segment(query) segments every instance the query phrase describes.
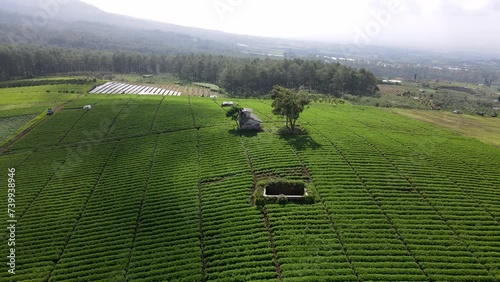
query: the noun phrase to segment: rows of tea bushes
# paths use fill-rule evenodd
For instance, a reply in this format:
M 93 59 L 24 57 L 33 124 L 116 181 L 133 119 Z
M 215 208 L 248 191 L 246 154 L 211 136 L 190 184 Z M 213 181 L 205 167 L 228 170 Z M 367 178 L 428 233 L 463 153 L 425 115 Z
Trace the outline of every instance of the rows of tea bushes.
M 0 165 L 7 171 L 8 168 L 15 168 L 18 172 L 15 176 L 16 184 L 22 187 L 26 187 L 21 190 L 17 189 L 15 194 L 19 196 L 16 202 L 16 219 L 19 219 L 36 197 L 43 185 L 49 181 L 54 174 L 55 170 L 64 162 L 67 152 L 64 150 L 58 150 L 53 152 L 55 158 L 46 158 L 43 153 L 34 154 L 28 151 L 10 155 L 7 157 L 0 158 Z M 7 183 L 7 173 L 0 174 L 0 179 L 5 183 Z M 2 201 L 7 202 L 7 193 L 1 193 L 0 195 Z M 8 215 L 6 211 L 5 213 L 0 214 L 2 220 L 8 220 Z
M 497 249 L 491 242 L 498 240 L 498 222 L 480 206 L 478 200 L 464 189 L 465 183 L 461 185 L 449 175 L 462 170 L 456 166 L 439 166 L 434 163 L 440 159 L 435 155 L 442 143 L 436 142 L 433 155 L 428 155 L 409 146 L 396 146 L 397 142 L 388 142 L 389 138 L 380 133 L 386 133 L 398 140 L 402 136 L 409 140 L 415 139 L 400 133 L 403 129 L 402 124 L 391 122 L 390 116 L 370 117 L 370 125 L 374 121 L 384 123 L 385 129 L 375 132 L 362 125 L 346 126 L 339 127 L 333 132 L 319 129 L 318 138 L 323 138 L 336 150 L 343 160 L 362 182 L 366 191 L 382 210 L 381 212 L 395 231 L 398 237 L 406 246 L 408 252 L 426 275 L 432 279 L 441 280 L 491 280 L 496 274 L 497 264 L 492 262 L 498 261 L 496 254 Z M 339 123 L 348 122 L 340 116 L 336 119 Z M 420 128 L 420 135 L 429 134 Z M 419 127 L 410 127 L 417 132 Z M 356 257 L 352 259 L 356 266 Z
M 261 212 L 249 204 L 250 194 L 253 184 L 253 176 L 250 172 L 250 168 L 241 139 L 238 135 L 232 134 L 228 136 L 227 129 L 223 128 L 200 129 L 200 156 L 201 180 L 204 181 L 201 186 L 201 197 L 203 222 L 204 248 L 203 254 L 206 260 L 206 277 L 209 281 L 226 280 L 253 281 L 267 281 L 275 279 L 278 275 L 273 262 L 273 257 L 267 230 Z
M 267 205 L 266 207 L 272 227 L 275 244 L 279 263 L 281 268 L 284 281 L 356 281 L 357 279 L 353 270 L 349 265 L 346 257 L 343 253 L 340 243 L 337 238 L 332 226 L 321 204 L 307 205 L 298 205 L 290 204 L 285 206 L 275 205 Z
M 16 193 L 18 223 L 16 236 L 16 277 L 0 271 L 0 280 L 5 281 L 461 281 L 500 281 L 500 192 L 499 149 L 429 125 L 374 108 L 314 104 L 304 112 L 299 121 L 310 134 L 284 137 L 276 134 L 283 122 L 271 115 L 270 101 L 239 100 L 241 106 L 250 108 L 266 122 L 263 133 L 238 133 L 217 103 L 208 98 L 87 95 L 67 105 L 65 109 L 48 118 L 12 147 L 10 152 L 0 154 L 0 170 L 15 166 L 18 189 Z M 263 208 L 250 205 L 255 182 L 271 178 L 281 178 L 312 183 L 318 195 L 315 204 L 268 204 Z M 82 109 L 86 103 L 94 106 L 89 112 Z M 6 174 L 1 173 L 0 182 L 7 183 Z M 7 202 L 7 194 L 2 192 L 0 201 Z M 5 241 L 10 234 L 5 229 L 2 237 Z M 2 252 L 7 253 L 7 244 L 2 244 Z M 85 147 L 77 145 L 88 140 Z
M 126 267 L 134 239 L 138 216 L 142 207 L 141 203 L 148 180 L 157 137 L 150 137 L 121 142 L 112 153 L 110 159 L 89 199 L 75 231 L 69 239 L 61 257 L 54 269 L 51 277 L 53 281 L 68 281 L 80 279 L 96 281 L 101 280 L 116 280 L 123 279 L 123 272 Z M 96 265 L 100 265 L 98 269 L 94 269 Z
M 128 281 L 200 281 L 202 277 L 202 269 L 200 245 L 200 219 L 198 211 L 199 202 L 198 193 L 198 163 L 196 143 L 196 129 L 159 135 L 157 151 L 138 230 L 136 241 L 129 264 L 127 275 Z
M 191 129 L 194 127 L 193 120 L 191 112 L 188 101 L 188 97 L 184 97 L 169 97 L 165 98 L 158 110 L 153 127 L 153 131 L 167 132 L 171 132 L 181 130 Z
M 256 281 L 271 280 L 277 276 L 268 235 L 260 211 L 249 205 L 248 201 L 252 183 L 252 176 L 250 174 L 225 179 L 221 181 L 202 185 L 203 220 L 204 234 L 204 255 L 206 259 L 206 278 L 211 281 L 235 279 L 241 281 Z
M 13 149 L 40 148 L 51 146 L 57 146 L 69 134 L 73 127 L 87 112 L 62 111 L 56 115 L 49 117 L 36 127 L 32 129 L 30 133 L 21 139 L 12 146 Z
M 112 100 L 114 99 L 106 99 L 100 102 L 90 110 L 81 110 L 85 115 L 73 126 L 69 132 L 60 143 L 63 144 L 69 144 L 87 141 L 91 141 L 105 139 L 117 128 L 116 124 L 125 119 L 128 113 L 130 113 L 128 106 L 137 96 L 129 96 L 128 99 Z
M 68 151 L 66 155 L 58 150 L 51 150 L 52 155 L 45 152 L 37 153 L 17 169 L 16 174 L 20 181 L 18 188 L 19 198 L 23 218 L 18 219 L 16 237 L 16 277 L 9 277 L 15 281 L 46 281 L 56 263 L 60 260 L 68 239 L 73 233 L 97 182 L 112 153 L 112 146 L 96 146 L 84 160 L 72 150 Z M 43 159 L 53 160 L 54 164 L 46 164 L 37 170 L 36 167 L 44 164 Z M 1 277 L 7 279 L 8 272 L 1 272 Z M 38 178 L 41 181 L 35 182 Z M 33 186 L 29 185 L 30 181 Z
M 390 114 L 384 117 L 363 119 L 362 124 L 370 126 L 374 123 L 382 123 L 391 125 L 394 130 L 387 131 L 383 137 L 378 136 L 370 139 L 370 142 L 384 145 L 381 150 L 388 147 L 393 148 L 398 145 L 406 150 L 397 158 L 408 157 L 399 163 L 410 164 L 426 159 L 425 164 L 429 171 L 443 179 L 452 183 L 472 199 L 486 207 L 498 216 L 498 207 L 492 200 L 500 195 L 496 188 L 500 183 L 498 176 L 498 164 L 496 160 L 500 157 L 499 151 L 495 147 L 487 146 L 477 141 L 463 139 L 452 133 L 443 132 L 438 135 L 434 134 L 436 129 L 429 129 L 429 125 L 416 122 L 407 122 L 403 125 L 395 122 Z M 399 134 L 403 129 L 411 131 L 426 137 L 424 142 L 411 136 Z M 362 132 L 364 138 L 373 136 L 373 132 Z M 497 222 L 498 217 L 494 216 Z M 387 144 L 388 139 L 391 143 Z
M 190 97 L 190 105 L 194 115 L 195 115 L 196 125 L 204 127 L 221 126 L 232 125 L 235 123 L 225 116 L 225 110 L 218 104 L 211 99 L 195 97 Z
M 351 163 L 367 186 L 379 202 L 385 213 L 390 219 L 402 240 L 425 273 L 433 279 L 458 280 L 462 279 L 469 280 L 473 277 L 486 280 L 491 279 L 487 270 L 478 260 L 477 256 L 470 250 L 468 245 L 453 226 L 450 226 L 450 218 L 445 215 L 446 210 L 441 208 L 439 203 L 433 201 L 429 194 L 425 193 L 425 186 L 405 178 L 405 175 L 394 162 L 380 157 L 374 149 L 363 144 L 363 140 L 358 140 L 358 145 L 360 149 L 365 145 L 365 152 L 353 153 L 349 150 L 345 157 L 350 159 L 363 158 L 367 162 L 360 163 L 353 161 Z M 450 188 L 440 175 L 435 183 L 431 178 L 432 174 L 423 174 L 433 189 L 438 188 L 443 192 Z M 465 198 L 461 194 L 454 197 L 441 198 L 439 202 Z M 442 272 L 443 261 L 447 261 L 446 268 L 449 269 L 449 274 Z M 355 144 L 354 138 L 349 140 L 350 148 Z M 384 151 L 384 157 L 393 154 Z M 395 157 L 406 156 L 402 154 Z M 418 163 L 413 162 L 417 168 Z M 375 159 L 380 161 L 374 163 Z M 438 248 L 436 242 L 440 243 Z M 453 259 L 448 258 L 450 255 Z
M 438 218 L 447 225 L 441 227 L 441 231 L 446 230 L 448 234 L 453 234 L 453 240 L 461 247 L 462 257 L 455 252 L 441 252 L 436 260 L 431 262 L 428 268 L 435 268 L 436 275 L 440 275 L 441 269 L 446 263 L 447 269 L 456 268 L 456 275 L 461 274 L 461 278 L 445 278 L 453 280 L 461 279 L 468 280 L 479 280 L 482 275 L 486 281 L 494 276 L 498 277 L 499 256 L 496 242 L 500 239 L 499 222 L 493 213 L 499 209 L 491 199 L 495 197 L 496 189 L 489 185 L 481 184 L 479 180 L 477 184 L 459 180 L 463 176 L 456 177 L 453 171 L 459 167 L 447 168 L 436 166 L 427 159 L 415 157 L 410 161 L 405 161 L 388 154 L 388 158 L 393 162 L 403 175 L 408 178 L 414 187 L 419 190 L 424 199 L 434 210 L 433 216 Z M 428 256 L 429 252 L 424 247 L 424 243 L 434 245 L 439 242 L 437 237 L 434 242 L 419 240 L 418 246 L 423 256 Z M 401 155 L 412 156 L 412 152 L 401 148 Z M 411 224 L 410 220 L 400 224 Z M 454 258 L 445 259 L 450 256 Z M 488 195 L 489 199 L 485 199 Z
M 401 152 L 399 156 L 388 155 L 388 159 L 397 167 L 422 194 L 429 203 L 434 207 L 441 218 L 446 221 L 448 228 L 459 238 L 459 242 L 466 247 L 472 257 L 482 264 L 482 268 L 486 270 L 492 275 L 498 277 L 499 258 L 497 242 L 500 238 L 499 222 L 500 208 L 497 200 L 500 195 L 494 180 L 494 175 L 490 174 L 483 170 L 479 172 L 467 163 L 477 163 L 469 159 L 465 162 L 458 157 L 450 158 L 450 153 L 446 154 L 446 148 L 435 150 L 432 155 L 422 155 L 421 151 L 417 152 L 406 144 L 412 142 L 405 138 L 397 137 L 396 144 L 401 141 L 401 147 L 391 146 L 393 150 L 397 149 Z M 375 137 L 372 142 L 383 149 L 384 145 L 377 143 Z M 464 171 L 468 172 L 465 176 Z
M 349 265 L 327 215 L 321 204 L 309 205 L 297 205 L 291 204 L 283 208 L 277 205 L 267 205 L 264 215 L 268 217 L 274 242 L 276 247 L 277 261 L 280 267 L 282 278 L 286 281 L 308 281 L 312 279 L 325 279 L 341 281 L 356 280 L 356 276 Z M 243 140 L 257 177 L 264 177 L 269 178 L 278 177 L 293 180 L 308 181 L 308 175 L 303 171 L 299 160 L 286 140 L 276 135 L 260 134 L 256 136 L 244 137 Z M 264 110 L 267 105 L 256 104 L 254 108 Z
M 95 106 L 101 103 L 104 105 L 106 105 L 121 104 L 120 100 L 110 95 L 83 95 L 85 96 L 80 96 L 79 98 L 72 101 L 65 106 L 63 110 L 82 110 L 84 106 L 89 105 Z
M 250 173 L 250 169 L 244 149 L 241 142 L 241 138 L 237 132 L 229 132 L 227 127 L 212 127 L 210 128 L 204 128 L 200 129 L 200 142 L 201 154 L 200 158 L 201 180 L 204 182 L 216 181 L 224 177 L 228 177 Z
M 88 113 L 87 111 L 82 109 L 84 105 L 90 104 L 95 105 L 99 104 L 106 96 L 88 96 L 77 100 L 67 105 L 65 109 L 56 113 L 52 116 L 47 117 L 43 122 L 31 130 L 31 132 L 13 145 L 12 149 L 40 148 L 50 146 L 56 146 L 64 142 L 66 138 L 76 126 Z M 99 123 L 84 131 L 89 136 L 80 141 L 88 141 L 89 139 L 93 139 L 92 134 L 98 131 L 101 132 L 99 129 Z M 109 108 L 105 109 L 109 111 Z
M 141 96 L 131 101 L 130 101 L 117 117 L 112 129 L 107 136 L 107 138 L 115 138 L 144 135 L 150 133 L 154 120 L 161 102 L 163 101 L 162 97 Z
M 425 276 L 416 263 L 414 258 L 407 250 L 404 244 L 398 237 L 392 225 L 381 210 L 373 196 L 365 188 L 362 181 L 340 155 L 328 140 L 318 133 L 312 133 L 311 138 L 315 139 L 315 145 L 304 150 L 296 150 L 310 171 L 316 188 L 324 201 L 329 215 L 339 231 L 340 240 L 352 262 L 353 268 L 361 280 L 384 280 L 403 281 L 426 280 Z
M 108 95 L 87 95 L 69 104 L 61 111 L 48 118 L 41 124 L 32 130 L 30 134 L 14 145 L 13 149 L 37 148 L 86 142 L 95 142 L 105 139 L 119 139 L 146 135 L 152 132 L 168 132 L 194 128 L 196 126 L 210 127 L 227 125 L 230 121 L 225 116 L 223 110 L 209 98 L 192 98 L 188 100 L 186 97 L 159 97 L 128 95 L 121 95 L 114 99 Z M 92 110 L 82 110 L 84 105 L 93 105 Z
M 243 141 L 247 149 L 250 158 L 253 164 L 254 171 L 257 176 L 274 177 L 279 177 L 291 180 L 304 180 L 308 177 L 302 174 L 301 165 L 288 145 L 287 141 L 277 135 L 265 134 L 259 134 L 255 136 L 243 137 Z

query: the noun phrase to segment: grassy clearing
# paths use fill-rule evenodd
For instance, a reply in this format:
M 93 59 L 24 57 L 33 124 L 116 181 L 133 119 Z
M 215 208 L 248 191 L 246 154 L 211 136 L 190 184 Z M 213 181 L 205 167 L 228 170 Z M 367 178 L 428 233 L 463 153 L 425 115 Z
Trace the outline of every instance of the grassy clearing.
M 453 113 L 437 111 L 421 111 L 411 110 L 391 109 L 390 111 L 401 115 L 409 117 L 432 124 L 449 129 L 464 136 L 477 139 L 483 142 L 500 147 L 500 119 L 496 118 L 465 115 L 458 115 Z

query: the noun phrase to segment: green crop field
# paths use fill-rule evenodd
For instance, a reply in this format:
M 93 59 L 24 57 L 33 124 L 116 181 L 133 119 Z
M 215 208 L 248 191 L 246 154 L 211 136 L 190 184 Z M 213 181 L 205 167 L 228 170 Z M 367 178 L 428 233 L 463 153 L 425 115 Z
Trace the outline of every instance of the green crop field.
M 391 109 L 391 111 L 405 116 L 447 128 L 460 134 L 468 137 L 475 138 L 488 144 L 491 144 L 500 147 L 500 120 L 497 118 L 466 115 L 458 115 L 450 112 L 438 111 L 425 111 L 411 110 Z
M 26 124 L 36 117 L 36 114 L 33 114 L 29 115 L 19 116 L 0 118 L 0 141 L 4 140 L 6 138 L 12 134 L 16 132 L 16 130 L 25 124 Z
M 87 85 L 48 85 L 44 86 L 22 87 L 0 89 L 0 118 L 26 115 L 33 114 L 38 114 L 50 107 L 54 108 L 63 103 L 76 98 L 79 92 L 86 92 L 89 86 Z
M 271 114 L 271 100 L 237 100 L 241 106 L 251 108 L 264 122 L 264 132 L 239 134 L 220 106 L 221 101 L 198 97 L 115 95 L 96 94 L 77 97 L 53 116 L 46 118 L 27 134 L 0 154 L 0 181 L 4 188 L 0 194 L 0 221 L 3 225 L 0 281 L 461 281 L 500 281 L 500 149 L 437 126 L 377 108 L 316 103 L 305 110 L 299 122 L 309 134 L 283 137 L 277 134 L 283 122 Z M 318 193 L 316 204 L 268 204 L 261 208 L 250 204 L 257 180 L 280 178 L 307 182 Z M 15 274 L 9 273 L 10 238 L 8 209 L 8 168 L 15 168 Z M 17 103 L 72 100 L 57 91 L 29 96 L 7 94 L 21 89 L 0 89 L 0 96 L 10 97 L 13 109 Z M 19 115 L 0 104 L 0 117 L 23 116 L 33 113 L 22 108 Z M 13 118 L 9 128 L 22 124 Z M 84 111 L 82 105 L 92 104 L 92 110 Z

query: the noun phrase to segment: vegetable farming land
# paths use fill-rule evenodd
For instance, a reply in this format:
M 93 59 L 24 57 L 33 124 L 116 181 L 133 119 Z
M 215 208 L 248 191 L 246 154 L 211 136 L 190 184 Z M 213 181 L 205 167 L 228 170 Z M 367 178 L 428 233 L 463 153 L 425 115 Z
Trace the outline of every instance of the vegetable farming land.
M 439 82 L 433 81 L 420 83 L 405 81 L 400 85 L 392 85 L 382 84 L 378 85 L 380 92 L 380 97 L 346 97 L 354 103 L 362 105 L 370 105 L 391 108 L 418 109 L 423 110 L 441 110 L 450 112 L 457 111 L 469 114 L 474 114 L 481 112 L 488 116 L 490 116 L 496 113 L 498 116 L 498 109 L 500 105 L 498 88 L 492 87 L 488 87 L 480 85 L 452 82 Z
M 37 113 L 48 105 L 42 101 L 65 101 L 75 99 L 54 115 L 46 118 L 29 133 L 0 154 L 0 183 L 8 183 L 7 168 L 16 168 L 16 275 L 7 272 L 8 230 L 4 229 L 0 251 L 4 258 L 0 281 L 403 281 L 499 281 L 500 274 L 500 149 L 435 125 L 373 107 L 313 103 L 303 114 L 299 122 L 309 135 L 281 136 L 277 134 L 284 122 L 271 114 L 271 100 L 237 100 L 240 106 L 252 109 L 264 122 L 264 132 L 239 134 L 220 106 L 221 101 L 193 96 L 88 94 L 77 97 L 55 91 L 38 91 L 37 86 L 29 89 L 0 89 L 0 101 L 7 99 L 12 102 L 0 105 L 0 116 L 14 127 L 22 123 L 15 118 Z M 318 195 L 315 204 L 268 204 L 261 208 L 251 204 L 251 196 L 257 181 L 271 178 L 311 182 Z M 7 206 L 7 188 L 0 192 L 0 204 Z M 7 227 L 8 214 L 2 211 L 0 221 Z M 87 104 L 93 105 L 90 111 L 81 110 Z M 36 94 L 22 96 L 20 90 Z M 25 108 L 27 101 L 38 101 Z

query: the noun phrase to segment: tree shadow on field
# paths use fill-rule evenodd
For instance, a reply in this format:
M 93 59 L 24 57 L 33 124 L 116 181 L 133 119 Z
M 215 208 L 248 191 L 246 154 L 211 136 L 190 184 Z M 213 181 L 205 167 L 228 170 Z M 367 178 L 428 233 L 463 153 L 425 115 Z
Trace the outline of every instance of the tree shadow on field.
M 306 132 L 305 133 L 299 134 L 294 134 L 288 133 L 278 135 L 284 140 L 288 141 L 293 148 L 298 151 L 303 151 L 307 149 L 317 150 L 321 148 L 323 146 L 322 145 L 318 143 Z

